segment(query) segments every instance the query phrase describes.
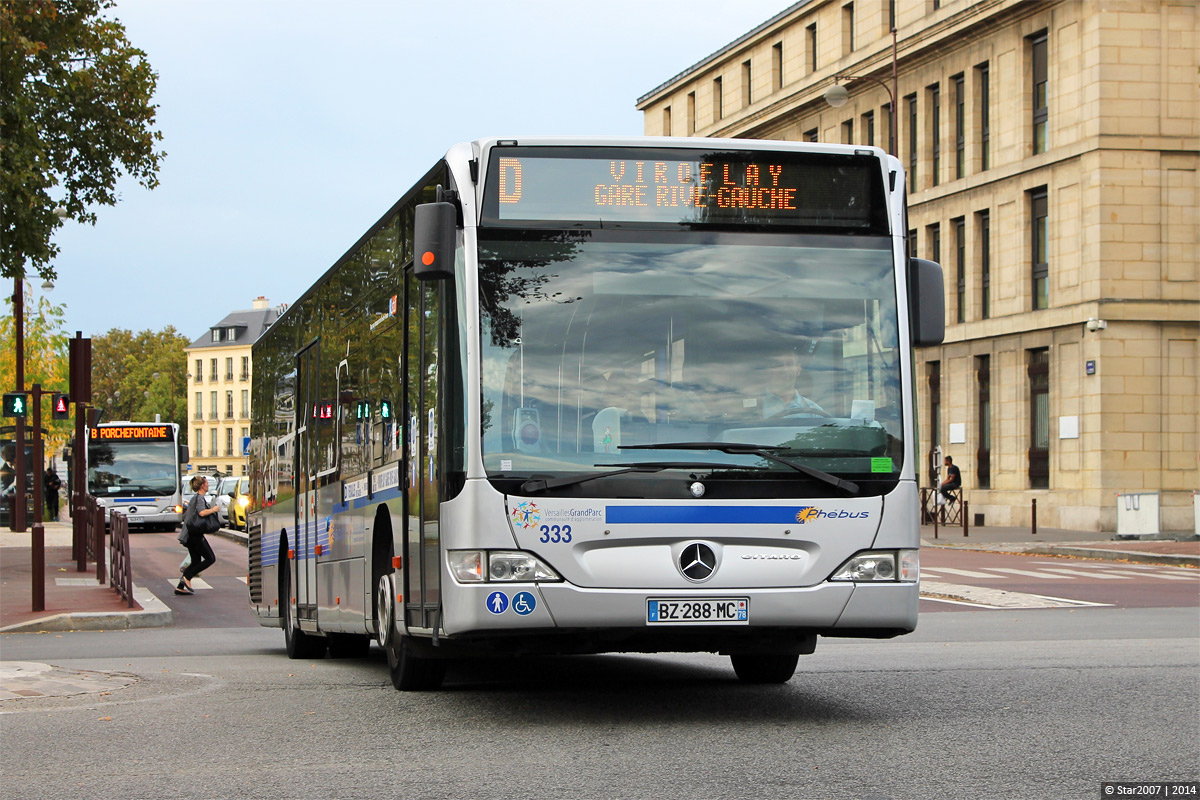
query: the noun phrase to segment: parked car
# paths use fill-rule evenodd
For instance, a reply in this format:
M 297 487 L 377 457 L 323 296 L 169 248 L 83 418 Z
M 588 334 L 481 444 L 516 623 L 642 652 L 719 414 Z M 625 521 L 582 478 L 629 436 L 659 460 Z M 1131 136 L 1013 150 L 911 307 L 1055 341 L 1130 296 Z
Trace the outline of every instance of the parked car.
M 223 527 L 231 525 L 230 510 L 231 501 L 234 496 L 240 497 L 248 495 L 249 487 L 249 476 L 227 476 L 220 479 L 220 482 L 215 500 L 218 511 L 218 517 Z M 244 508 L 243 506 L 242 522 L 244 526 Z
M 245 530 L 250 501 L 249 490 L 249 477 L 242 476 L 234 480 L 227 505 L 227 514 L 229 522 L 229 526 L 237 530 Z

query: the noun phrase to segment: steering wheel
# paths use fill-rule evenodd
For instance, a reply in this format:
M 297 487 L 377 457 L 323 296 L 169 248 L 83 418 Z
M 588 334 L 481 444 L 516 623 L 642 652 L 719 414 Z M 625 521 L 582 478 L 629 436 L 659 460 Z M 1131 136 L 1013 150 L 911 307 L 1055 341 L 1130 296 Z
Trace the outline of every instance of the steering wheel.
M 831 414 L 823 410 L 815 408 L 798 408 L 786 407 L 764 418 L 768 420 L 778 419 L 788 417 L 812 416 L 830 418 Z

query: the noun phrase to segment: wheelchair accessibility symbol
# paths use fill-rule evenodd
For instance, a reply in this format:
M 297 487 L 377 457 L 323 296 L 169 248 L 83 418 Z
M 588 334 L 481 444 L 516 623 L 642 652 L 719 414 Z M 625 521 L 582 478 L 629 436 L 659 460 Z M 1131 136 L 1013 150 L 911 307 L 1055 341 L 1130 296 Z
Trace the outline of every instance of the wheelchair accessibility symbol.
M 536 597 L 530 592 L 523 591 L 515 594 L 512 600 L 512 609 L 519 615 L 525 616 L 531 614 L 536 607 Z

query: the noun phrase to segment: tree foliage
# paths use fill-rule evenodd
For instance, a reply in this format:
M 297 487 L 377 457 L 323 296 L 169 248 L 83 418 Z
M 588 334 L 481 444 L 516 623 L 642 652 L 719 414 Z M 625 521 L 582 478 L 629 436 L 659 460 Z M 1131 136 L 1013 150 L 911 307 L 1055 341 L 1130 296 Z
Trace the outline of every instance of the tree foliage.
M 59 250 L 50 238 L 65 218 L 96 224 L 95 205 L 116 205 L 115 183 L 123 172 L 151 190 L 157 185 L 157 171 L 165 153 L 155 148 L 162 136 L 154 127 L 157 106 L 151 102 L 158 78 L 141 50 L 131 46 L 119 21 L 100 15 L 114 6 L 116 0 L 0 0 L 0 232 L 0 276 L 22 277 L 31 268 L 47 279 L 57 276 L 51 261 Z
M 43 429 L 47 430 L 46 449 L 50 452 L 66 441 L 73 432 L 73 422 L 52 420 L 49 397 L 52 392 L 67 392 L 69 376 L 68 334 L 63 331 L 65 306 L 51 304 L 44 295 L 38 296 L 35 305 L 32 291 L 27 282 L 22 281 L 24 318 L 24 381 L 26 390 L 38 383 L 47 397 L 44 401 L 41 416 Z M 7 392 L 15 389 L 16 348 L 14 316 L 11 296 L 5 299 L 9 315 L 0 318 L 0 386 Z M 32 413 L 26 420 L 32 423 Z
M 180 425 L 181 433 L 187 430 L 186 357 L 184 349 L 191 342 L 170 325 L 159 332 L 145 330 L 135 334 L 125 329 L 112 329 L 102 336 L 92 338 L 92 405 L 104 411 L 103 420 L 153 421 L 157 413 L 163 422 L 174 422 Z

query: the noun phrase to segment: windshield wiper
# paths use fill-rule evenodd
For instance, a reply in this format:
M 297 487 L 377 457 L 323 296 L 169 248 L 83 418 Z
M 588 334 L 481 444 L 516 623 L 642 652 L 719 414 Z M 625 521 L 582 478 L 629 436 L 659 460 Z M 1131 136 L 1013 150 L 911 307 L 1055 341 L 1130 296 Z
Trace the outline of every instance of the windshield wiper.
M 755 455 L 782 464 L 799 472 L 854 495 L 859 494 L 859 486 L 854 482 L 845 480 L 826 472 L 779 456 L 776 452 L 789 450 L 788 447 L 747 443 L 713 442 L 676 442 L 618 446 L 619 450 L 643 449 L 652 450 L 712 450 L 733 455 Z
M 597 464 L 593 466 L 615 466 L 623 468 L 596 473 L 553 479 L 529 479 L 520 486 L 522 493 L 538 492 L 582 483 L 601 478 L 636 472 L 656 472 L 668 469 L 729 469 L 760 470 L 765 468 L 715 462 L 643 462 L 623 464 Z

